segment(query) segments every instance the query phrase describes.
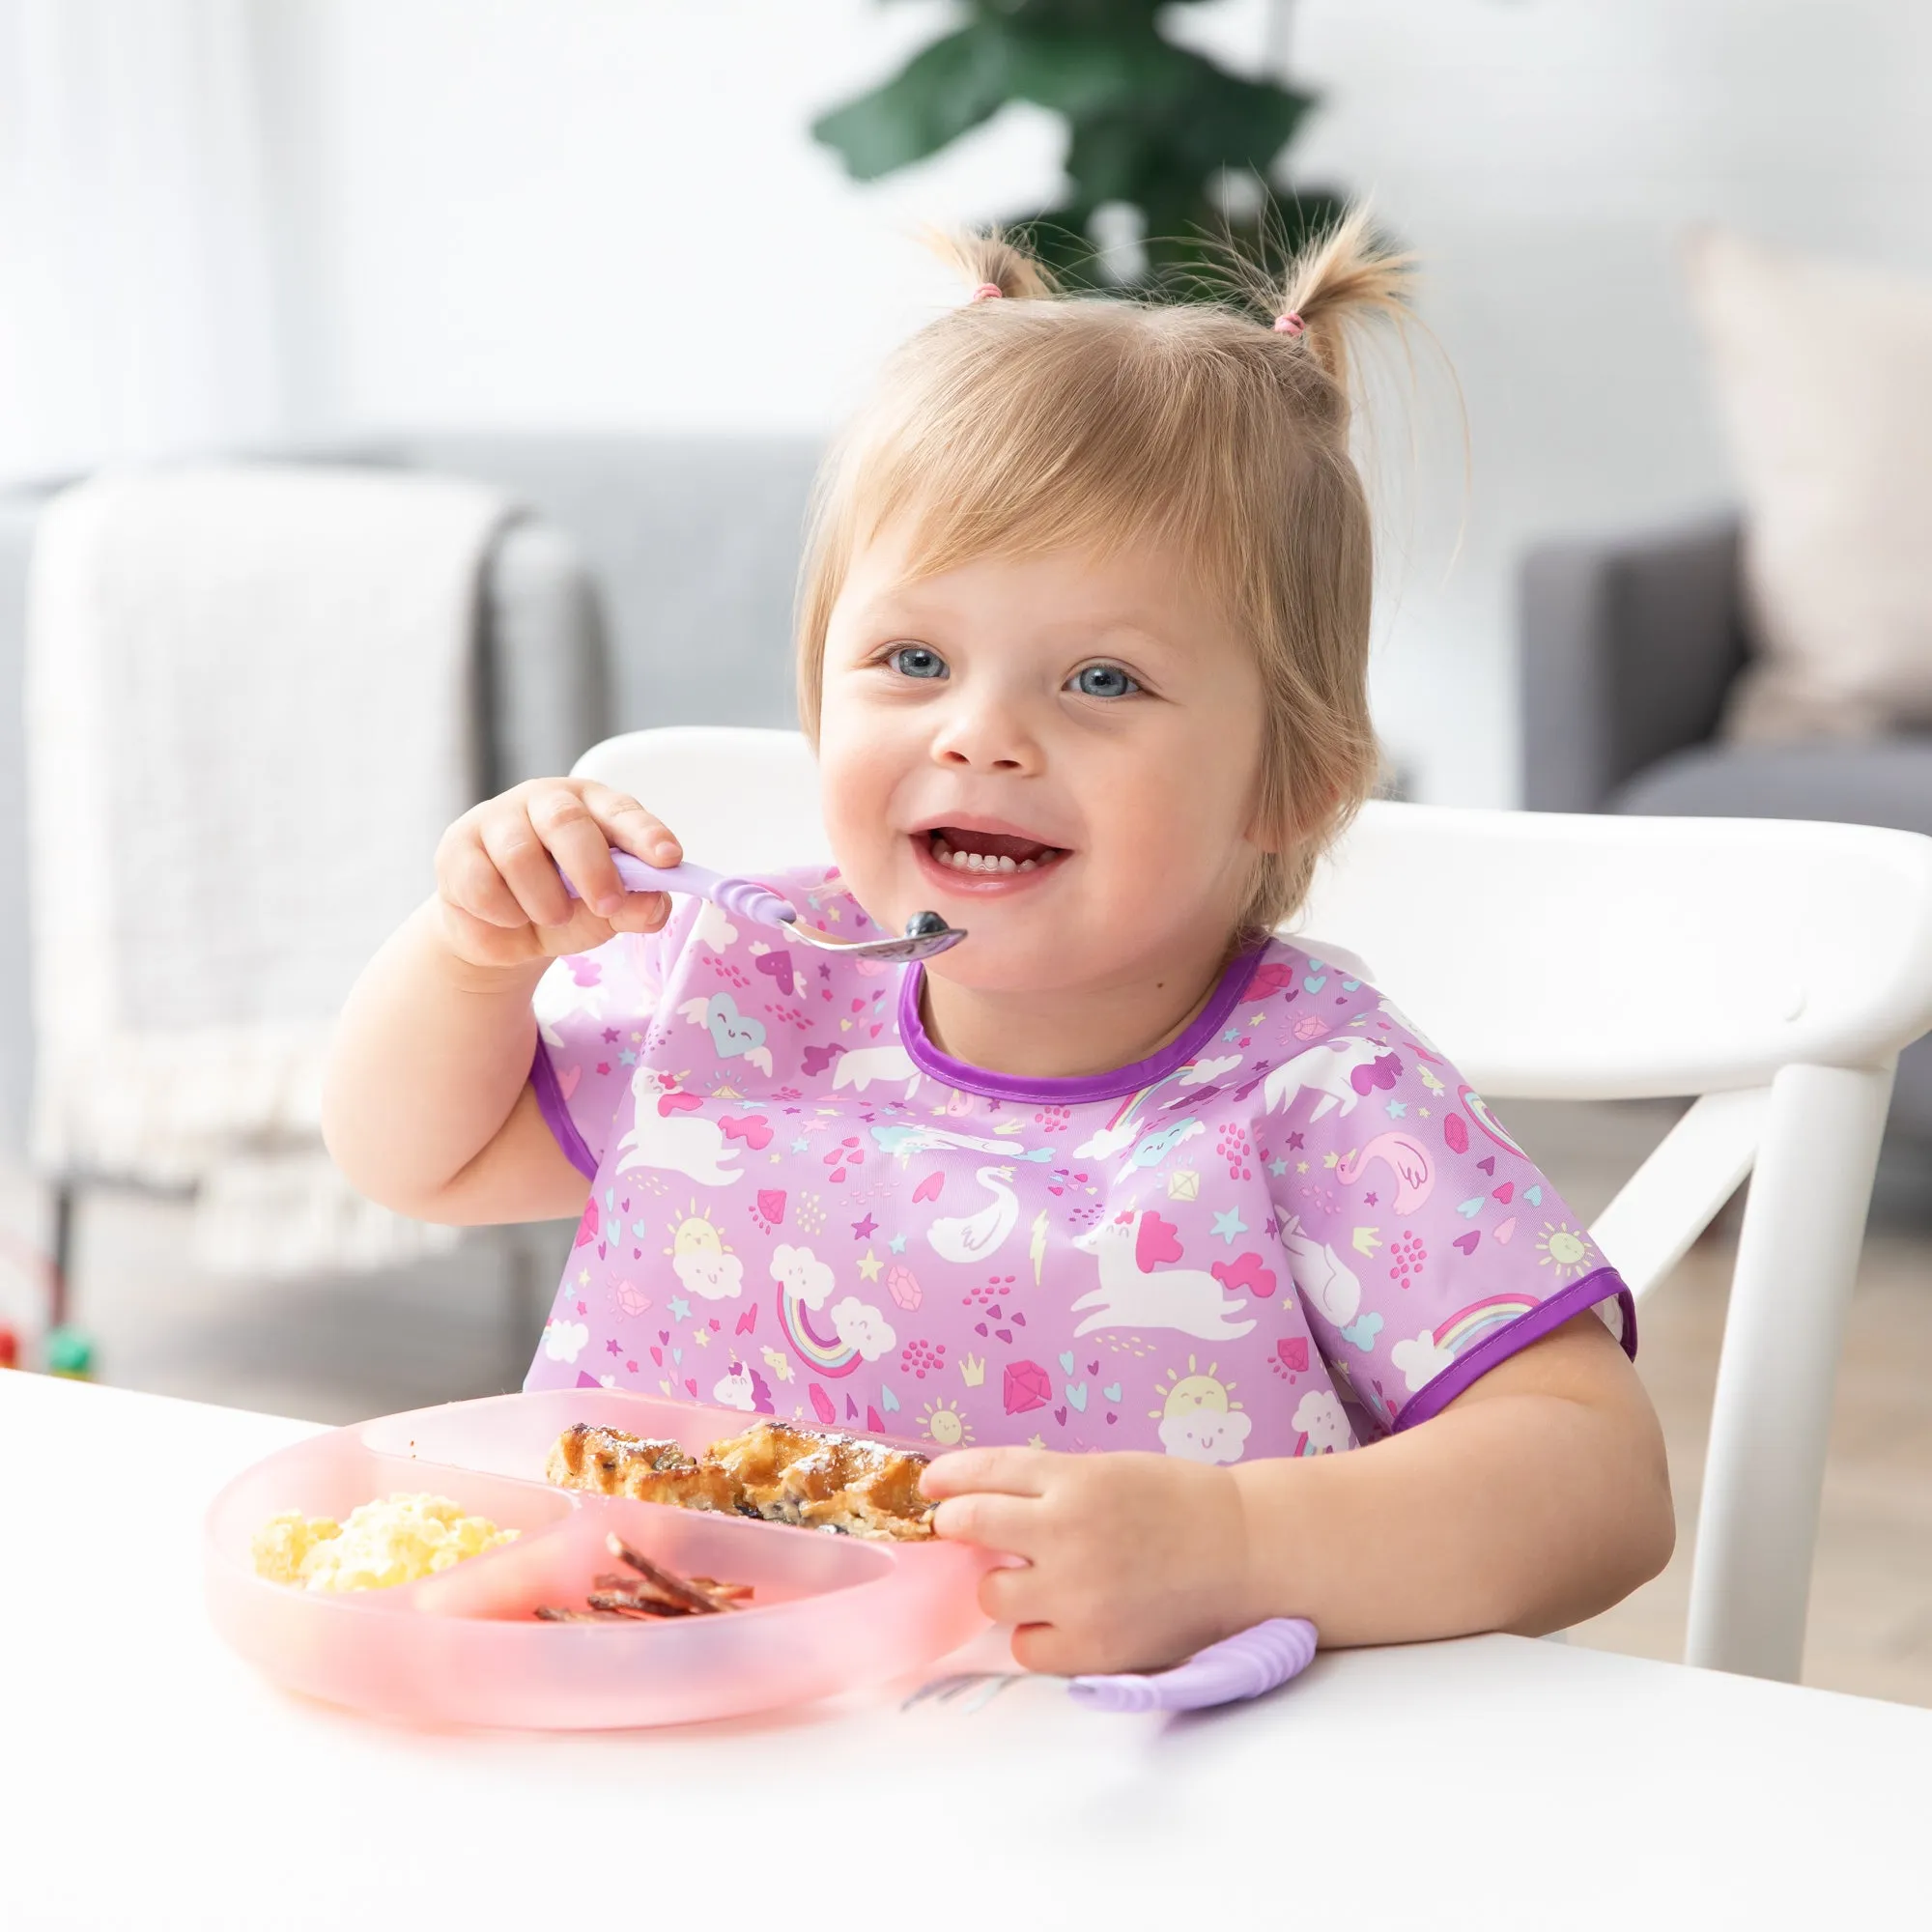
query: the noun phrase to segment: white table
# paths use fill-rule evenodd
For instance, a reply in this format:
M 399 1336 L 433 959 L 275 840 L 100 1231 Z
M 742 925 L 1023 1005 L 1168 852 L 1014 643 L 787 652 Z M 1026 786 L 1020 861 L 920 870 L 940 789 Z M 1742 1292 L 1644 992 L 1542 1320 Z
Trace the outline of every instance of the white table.
M 1784 1927 L 1932 1921 L 1924 1840 L 1932 1815 L 1932 1713 L 1506 1637 L 1328 1656 L 1272 1700 L 1187 1720 L 1080 1712 L 1050 1680 L 1028 1680 L 977 1712 L 876 1697 L 685 1731 L 550 1736 L 398 1730 L 280 1693 L 221 1648 L 201 1612 L 197 1531 L 206 1501 L 240 1467 L 310 1430 L 299 1423 L 0 1372 L 0 1926 L 251 1928 L 521 1925 L 567 1932 L 945 1928 L 1447 1925 Z

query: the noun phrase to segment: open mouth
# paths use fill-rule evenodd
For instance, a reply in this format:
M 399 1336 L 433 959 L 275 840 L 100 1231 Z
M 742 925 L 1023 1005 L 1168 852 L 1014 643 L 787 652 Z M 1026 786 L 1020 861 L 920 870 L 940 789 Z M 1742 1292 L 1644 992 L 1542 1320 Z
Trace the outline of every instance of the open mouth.
M 961 827 L 939 826 L 920 836 L 927 839 L 929 852 L 935 864 L 962 873 L 981 875 L 1028 873 L 1042 869 L 1068 856 L 1066 850 L 1019 835 L 979 831 Z

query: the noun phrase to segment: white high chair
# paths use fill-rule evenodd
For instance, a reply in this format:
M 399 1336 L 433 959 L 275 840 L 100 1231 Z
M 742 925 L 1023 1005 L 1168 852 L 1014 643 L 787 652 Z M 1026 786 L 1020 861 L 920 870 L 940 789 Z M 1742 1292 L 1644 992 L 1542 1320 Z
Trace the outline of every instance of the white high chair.
M 1799 1677 L 1833 1380 L 1897 1051 L 1932 1025 L 1932 838 L 1887 830 L 1795 821 L 1642 818 L 1469 810 L 1372 803 L 1324 865 L 1293 931 L 1348 948 L 1487 1098 L 1699 1097 L 1595 1223 L 1592 1234 L 1639 1299 L 1669 1271 L 1752 1169 L 1723 1339 L 1696 1543 L 1686 1662 L 1788 1681 Z M 811 753 L 796 732 L 679 727 L 627 734 L 592 748 L 575 769 L 641 797 L 705 864 L 735 870 L 797 861 L 825 851 Z

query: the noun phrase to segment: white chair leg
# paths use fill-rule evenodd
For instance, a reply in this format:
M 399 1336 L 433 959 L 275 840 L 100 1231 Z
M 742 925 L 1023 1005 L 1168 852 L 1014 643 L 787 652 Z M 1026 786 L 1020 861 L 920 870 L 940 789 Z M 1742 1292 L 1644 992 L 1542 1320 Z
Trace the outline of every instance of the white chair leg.
M 1891 1067 L 1876 1071 L 1793 1065 L 1776 1074 L 1741 1235 L 1715 1397 L 1691 1588 L 1686 1662 L 1789 1682 L 1800 1676 L 1824 1461 L 1846 1307 L 1858 1265 L 1873 1176 L 1892 1082 Z

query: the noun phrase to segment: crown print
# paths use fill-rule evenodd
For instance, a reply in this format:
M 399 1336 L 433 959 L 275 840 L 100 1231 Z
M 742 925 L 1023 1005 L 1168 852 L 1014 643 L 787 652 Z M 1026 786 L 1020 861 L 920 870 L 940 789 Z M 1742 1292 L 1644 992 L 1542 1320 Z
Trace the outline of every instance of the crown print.
M 959 1365 L 966 1387 L 978 1387 L 983 1385 L 985 1371 L 985 1360 L 969 1353 L 961 1358 Z

